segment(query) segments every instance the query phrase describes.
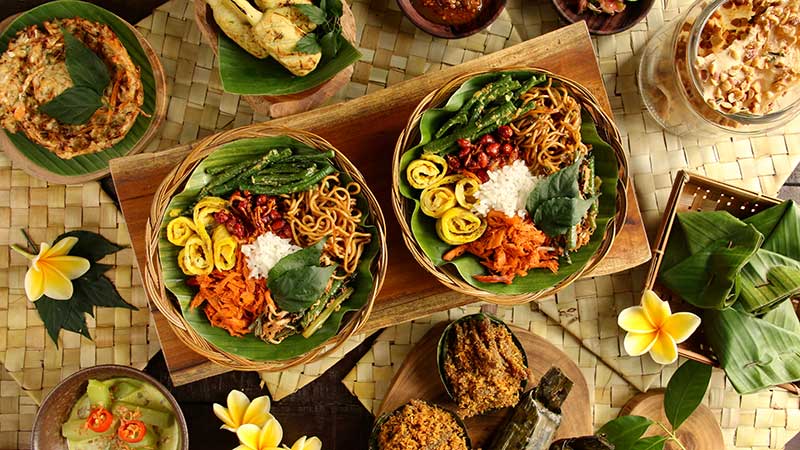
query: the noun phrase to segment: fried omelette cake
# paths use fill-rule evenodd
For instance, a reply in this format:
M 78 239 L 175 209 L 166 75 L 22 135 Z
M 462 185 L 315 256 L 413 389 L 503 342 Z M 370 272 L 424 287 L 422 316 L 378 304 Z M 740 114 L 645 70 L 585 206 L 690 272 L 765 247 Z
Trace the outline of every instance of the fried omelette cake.
M 123 44 L 107 25 L 80 18 L 68 18 L 49 21 L 23 29 L 10 42 L 6 51 L 0 58 L 0 125 L 12 133 L 23 132 L 29 139 L 65 160 L 80 155 L 95 153 L 109 148 L 122 140 L 130 130 L 141 112 L 144 96 L 140 68 L 135 66 Z M 39 107 L 57 96 L 73 85 L 66 64 L 65 47 L 62 27 L 80 40 L 102 60 L 108 68 L 111 81 L 102 95 L 102 104 L 86 123 L 75 125 L 65 124 L 40 111 Z

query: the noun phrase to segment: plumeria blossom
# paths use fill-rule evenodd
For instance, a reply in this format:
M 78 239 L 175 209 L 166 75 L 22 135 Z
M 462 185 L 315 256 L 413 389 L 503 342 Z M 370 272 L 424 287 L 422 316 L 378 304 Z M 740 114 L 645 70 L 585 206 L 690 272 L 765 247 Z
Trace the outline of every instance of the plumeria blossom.
M 262 427 L 252 424 L 245 424 L 240 426 L 236 432 L 241 444 L 233 450 L 280 450 L 278 447 L 283 437 L 282 427 L 276 419 L 270 418 Z
M 11 247 L 20 254 L 31 260 L 31 265 L 25 276 L 24 283 L 25 292 L 29 300 L 35 302 L 43 296 L 57 300 L 68 300 L 72 298 L 74 290 L 72 281 L 84 275 L 90 268 L 90 263 L 87 259 L 77 256 L 70 256 L 69 253 L 78 242 L 78 238 L 72 236 L 61 239 L 52 246 L 46 243 L 41 243 L 38 254 L 34 255 L 25 251 L 16 245 Z
M 625 351 L 631 356 L 639 356 L 649 352 L 653 360 L 657 363 L 665 365 L 674 363 L 678 357 L 677 344 L 681 343 L 688 339 L 700 325 L 701 320 L 697 315 L 687 312 L 672 313 L 668 302 L 661 300 L 654 291 L 646 290 L 642 298 L 641 305 L 627 308 L 618 315 L 618 325 L 623 329 L 628 332 L 624 340 Z
M 265 426 L 273 417 L 270 413 L 270 399 L 266 396 L 261 396 L 250 401 L 248 397 L 240 391 L 236 390 L 232 390 L 227 397 L 227 408 L 217 403 L 213 404 L 213 410 L 215 414 L 223 423 L 222 428 L 236 433 L 240 427 L 246 424 L 250 424 L 260 428 Z M 277 446 L 280 441 L 273 446 Z
M 284 446 L 285 449 L 294 450 L 322 450 L 322 443 L 320 439 L 316 437 L 307 438 L 305 435 L 294 442 L 291 448 Z

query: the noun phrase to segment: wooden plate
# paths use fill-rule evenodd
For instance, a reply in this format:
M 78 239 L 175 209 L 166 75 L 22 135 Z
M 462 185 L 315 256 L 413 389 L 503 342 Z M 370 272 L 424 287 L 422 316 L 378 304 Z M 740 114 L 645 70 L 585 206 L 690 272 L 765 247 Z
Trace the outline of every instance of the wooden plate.
M 349 82 L 355 67 L 351 65 L 326 82 L 312 89 L 296 94 L 281 96 L 241 96 L 256 112 L 269 115 L 273 118 L 287 116 L 315 108 L 334 95 Z M 206 0 L 194 0 L 195 21 L 205 41 L 212 49 L 215 55 L 219 57 L 217 41 L 220 30 L 215 21 Z M 351 42 L 356 42 L 356 34 L 355 19 L 347 1 L 342 1 L 343 11 L 340 20 L 342 28 L 342 35 Z
M 129 28 L 138 40 L 151 65 L 155 84 L 155 105 L 152 118 L 147 128 L 141 138 L 124 156 L 128 156 L 142 152 L 164 122 L 167 109 L 166 81 L 163 67 L 155 51 L 147 40 L 140 34 L 136 28 L 120 17 L 115 15 L 119 21 Z M 109 174 L 109 169 L 107 165 L 104 169 L 77 175 L 65 175 L 57 173 L 37 164 L 20 151 L 8 136 L 7 131 L 0 128 L 0 147 L 13 162 L 15 166 L 36 177 L 55 184 L 80 184 L 99 179 Z M 25 13 L 21 13 L 7 18 L 0 22 L 0 35 L 4 32 L 16 18 Z
M 725 446 L 721 429 L 714 413 L 706 405 L 700 405 L 690 417 L 678 428 L 677 435 L 686 450 L 723 450 Z M 654 390 L 649 392 L 640 394 L 632 398 L 621 410 L 620 415 L 635 415 L 642 416 L 654 421 L 658 421 L 669 427 L 669 423 L 664 412 L 663 406 L 664 394 L 663 390 Z M 658 425 L 652 425 L 643 436 L 667 435 Z M 670 441 L 664 448 L 668 450 L 677 450 L 680 448 Z
M 555 439 L 588 435 L 593 434 L 589 389 L 581 371 L 569 356 L 544 339 L 526 330 L 512 326 L 511 328 L 526 350 L 529 367 L 532 372 L 532 387 L 553 366 L 559 367 L 574 384 L 563 406 L 562 422 Z M 436 360 L 438 340 L 448 322 L 441 322 L 432 328 L 410 351 L 392 380 L 383 402 L 376 416 L 392 411 L 413 399 L 425 400 L 445 407 L 454 411 L 456 407 L 447 394 L 439 378 Z M 510 412 L 512 408 L 505 408 L 492 413 L 464 419 L 474 448 L 480 448 L 486 445 L 493 434 Z

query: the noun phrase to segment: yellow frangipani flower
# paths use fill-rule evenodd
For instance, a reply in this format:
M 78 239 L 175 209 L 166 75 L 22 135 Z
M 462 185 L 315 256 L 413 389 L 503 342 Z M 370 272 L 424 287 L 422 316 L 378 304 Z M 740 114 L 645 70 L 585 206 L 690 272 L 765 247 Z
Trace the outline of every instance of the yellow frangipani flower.
M 223 423 L 221 428 L 235 432 L 243 425 L 248 424 L 252 424 L 259 428 L 264 427 L 273 417 L 270 413 L 270 399 L 266 396 L 261 396 L 250 401 L 246 395 L 240 391 L 236 390 L 232 390 L 227 397 L 227 408 L 217 403 L 213 403 L 213 410 L 215 414 Z
M 270 418 L 262 427 L 252 424 L 245 424 L 240 426 L 236 432 L 241 444 L 233 450 L 279 450 L 278 447 L 283 437 L 282 427 L 276 419 Z
M 85 274 L 90 268 L 90 262 L 83 257 L 67 255 L 78 242 L 78 238 L 72 236 L 61 239 L 52 246 L 46 243 L 41 243 L 38 255 L 34 255 L 27 252 L 15 245 L 11 247 L 20 254 L 32 261 L 31 266 L 27 272 L 24 281 L 24 286 L 27 297 L 34 302 L 43 296 L 58 300 L 69 300 L 73 295 L 73 286 L 72 281 Z
M 689 338 L 700 325 L 701 320 L 697 315 L 687 312 L 672 313 L 668 302 L 661 300 L 654 291 L 646 290 L 642 298 L 641 305 L 627 308 L 618 315 L 618 325 L 623 329 L 628 332 L 624 340 L 625 351 L 631 356 L 639 356 L 649 352 L 653 360 L 657 363 L 665 365 L 674 363 L 678 359 L 677 345 Z
M 291 448 L 284 446 L 285 449 L 292 450 L 322 450 L 322 443 L 320 439 L 316 437 L 307 438 L 305 435 L 294 442 Z

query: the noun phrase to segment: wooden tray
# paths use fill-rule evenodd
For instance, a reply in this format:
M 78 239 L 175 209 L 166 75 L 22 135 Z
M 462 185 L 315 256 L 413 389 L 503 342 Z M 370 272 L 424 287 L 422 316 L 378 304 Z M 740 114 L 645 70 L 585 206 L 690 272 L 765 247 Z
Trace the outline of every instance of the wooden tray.
M 345 153 L 361 171 L 378 199 L 384 205 L 390 205 L 392 151 L 397 137 L 406 124 L 409 115 L 424 96 L 459 74 L 492 67 L 535 65 L 566 76 L 581 83 L 594 93 L 604 110 L 611 113 L 610 105 L 603 85 L 598 66 L 586 61 L 597 61 L 585 24 L 578 23 L 458 66 L 430 73 L 342 104 L 329 106 L 290 117 L 273 120 L 272 124 L 303 129 L 320 135 Z M 387 239 L 389 258 L 388 275 L 369 320 L 362 331 L 368 333 L 387 326 L 408 321 L 476 301 L 472 298 L 447 290 L 415 262 L 402 241 L 399 226 L 394 218 L 387 218 Z M 191 146 L 187 145 L 155 154 L 150 153 L 111 160 L 111 171 L 131 238 L 132 245 L 140 268 L 144 267 L 144 230 L 154 192 L 164 177 L 188 152 Z M 625 226 L 619 233 L 609 254 L 589 276 L 611 274 L 643 264 L 651 258 L 649 245 L 632 185 L 628 185 L 628 212 Z M 174 383 L 180 385 L 227 371 L 186 348 L 172 332 L 161 314 L 153 307 L 153 314 L 164 354 Z
M 512 330 L 526 350 L 529 366 L 532 372 L 532 387 L 553 366 L 559 367 L 574 384 L 563 406 L 562 423 L 557 432 L 557 439 L 589 435 L 593 433 L 589 389 L 580 369 L 565 353 L 544 339 L 526 330 L 512 326 Z M 457 406 L 448 396 L 439 378 L 436 362 L 437 344 L 447 322 L 441 322 L 432 328 L 410 351 L 392 380 L 383 402 L 375 417 L 392 411 L 413 399 L 419 399 L 438 404 L 455 411 Z M 493 434 L 510 412 L 512 408 L 505 408 L 488 414 L 464 419 L 474 448 L 485 447 Z

